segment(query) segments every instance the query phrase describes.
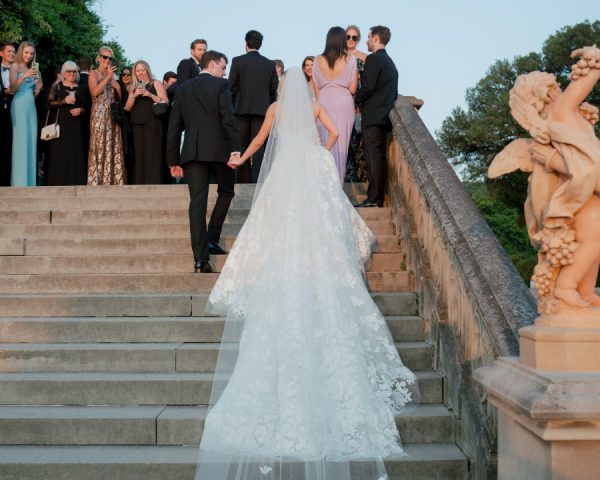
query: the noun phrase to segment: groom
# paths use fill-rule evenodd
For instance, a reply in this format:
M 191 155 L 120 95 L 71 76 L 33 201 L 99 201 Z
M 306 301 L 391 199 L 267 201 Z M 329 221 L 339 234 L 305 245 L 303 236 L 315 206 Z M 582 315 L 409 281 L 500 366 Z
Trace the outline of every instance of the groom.
M 223 224 L 234 195 L 235 172 L 226 165 L 230 158 L 239 155 L 240 139 L 234 116 L 229 82 L 223 78 L 226 73 L 227 58 L 224 54 L 214 51 L 208 51 L 202 55 L 200 65 L 201 71 L 198 76 L 180 85 L 177 89 L 169 123 L 167 141 L 167 161 L 173 177 L 185 177 L 190 195 L 189 209 L 191 242 L 195 260 L 195 273 L 209 273 L 213 271 L 209 261 L 209 254 L 227 254 L 218 244 Z M 218 196 L 207 230 L 206 219 L 210 175 L 213 174 L 218 184 Z M 184 143 L 179 157 L 181 131 L 185 131 Z
M 398 95 L 398 72 L 392 60 L 388 55 L 385 48 L 391 37 L 390 28 L 383 26 L 375 26 L 370 29 L 367 42 L 368 49 L 372 54 L 367 56 L 361 76 L 361 86 L 355 97 L 355 102 L 359 106 L 362 116 L 362 129 L 363 145 L 367 167 L 367 177 L 368 183 L 367 198 L 356 207 L 383 207 L 387 181 L 387 163 L 386 159 L 387 141 L 387 135 L 391 130 L 391 123 L 388 115 L 394 104 Z

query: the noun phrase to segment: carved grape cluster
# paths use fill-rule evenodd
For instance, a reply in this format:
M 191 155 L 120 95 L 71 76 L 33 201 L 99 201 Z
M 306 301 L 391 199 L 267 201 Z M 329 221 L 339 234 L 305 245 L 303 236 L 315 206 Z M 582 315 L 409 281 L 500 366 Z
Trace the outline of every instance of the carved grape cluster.
M 577 242 L 575 242 L 575 232 L 571 228 L 557 232 L 549 230 L 544 230 L 540 239 L 541 241 L 540 250 L 543 255 L 543 260 L 538 263 L 535 268 L 532 280 L 537 291 L 540 296 L 548 296 L 552 291 L 558 270 L 562 267 L 573 263 L 573 256 L 578 246 Z
M 571 57 L 574 58 L 581 57 L 571 68 L 571 73 L 569 76 L 569 80 L 576 80 L 589 74 L 592 69 L 600 68 L 600 49 L 594 45 L 590 47 L 585 47 L 575 50 L 571 53 Z
M 579 110 L 582 116 L 590 123 L 594 125 L 599 121 L 600 117 L 598 108 L 586 102 L 585 102 L 580 105 Z

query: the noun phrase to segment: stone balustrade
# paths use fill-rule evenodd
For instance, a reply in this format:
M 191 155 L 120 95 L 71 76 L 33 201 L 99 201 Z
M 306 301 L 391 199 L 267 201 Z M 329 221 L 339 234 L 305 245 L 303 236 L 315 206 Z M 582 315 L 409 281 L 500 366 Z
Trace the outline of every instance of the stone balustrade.
M 519 356 L 518 329 L 532 323 L 536 315 L 536 304 L 530 292 L 471 199 L 451 166 L 417 113 L 415 99 L 400 96 L 390 114 L 393 125 L 393 140 L 390 145 L 388 197 L 397 231 L 401 232 L 406 269 L 412 273 L 414 286 L 418 294 L 420 314 L 426 319 L 430 340 L 436 345 L 436 367 L 446 375 L 446 398 L 458 421 L 458 443 L 472 463 L 472 478 L 477 480 L 495 478 L 497 421 L 495 408 L 486 401 L 485 391 L 472 380 L 471 374 L 477 368 L 490 364 L 499 356 Z

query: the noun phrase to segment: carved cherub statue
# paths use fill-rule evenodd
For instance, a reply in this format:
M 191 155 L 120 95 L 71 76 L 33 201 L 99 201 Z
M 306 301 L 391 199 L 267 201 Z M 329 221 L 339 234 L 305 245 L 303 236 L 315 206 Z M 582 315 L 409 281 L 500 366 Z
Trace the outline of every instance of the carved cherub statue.
M 531 243 L 539 250 L 538 260 L 532 279 L 538 293 L 538 308 L 541 313 L 556 313 L 564 306 L 577 309 L 600 306 L 600 297 L 594 293 L 600 262 L 600 140 L 596 137 L 593 126 L 599 119 L 598 108 L 583 102 L 600 79 L 600 49 L 593 46 L 572 51 L 571 57 L 581 59 L 572 67 L 571 82 L 562 92 L 554 75 L 537 71 L 519 76 L 510 92 L 509 101 L 512 115 L 518 123 L 530 133 L 532 139 L 516 139 L 496 156 L 488 171 L 488 177 L 494 178 L 518 169 L 530 173 L 528 195 L 525 205 L 525 216 Z

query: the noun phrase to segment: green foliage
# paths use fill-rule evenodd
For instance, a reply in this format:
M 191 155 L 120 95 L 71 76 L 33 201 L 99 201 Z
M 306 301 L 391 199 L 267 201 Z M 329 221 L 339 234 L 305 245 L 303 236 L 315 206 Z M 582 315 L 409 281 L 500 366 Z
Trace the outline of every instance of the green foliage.
M 37 57 L 42 70 L 49 67 L 59 67 L 67 60 L 76 60 L 82 55 L 88 55 L 95 59 L 98 48 L 105 43 L 113 47 L 121 65 L 127 62 L 122 48 L 117 42 L 104 40 L 106 30 L 100 18 L 92 9 L 95 0 L 13 0 L 2 0 L 0 11 L 0 39 L 17 43 L 24 40 L 31 40 L 37 47 Z
M 508 207 L 502 202 L 490 196 L 480 189 L 477 189 L 472 195 L 473 200 L 501 244 L 511 258 L 517 270 L 527 284 L 528 284 L 537 261 L 537 253 L 530 243 L 526 227 L 520 220 L 520 210 L 515 208 Z

